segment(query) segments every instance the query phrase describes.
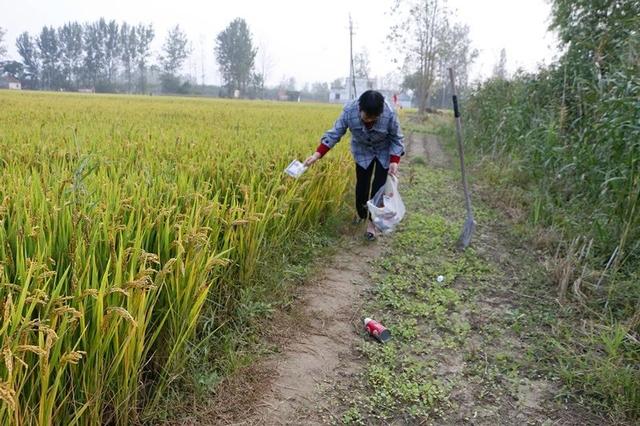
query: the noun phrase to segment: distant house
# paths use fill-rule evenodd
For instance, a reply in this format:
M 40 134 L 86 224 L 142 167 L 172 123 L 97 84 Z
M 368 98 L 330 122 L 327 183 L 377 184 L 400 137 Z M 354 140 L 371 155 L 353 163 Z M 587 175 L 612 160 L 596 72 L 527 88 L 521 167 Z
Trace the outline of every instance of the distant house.
M 356 92 L 353 98 L 358 98 L 361 94 L 367 90 L 377 90 L 382 93 L 386 100 L 391 105 L 393 105 L 394 94 L 396 95 L 397 103 L 397 107 L 406 108 L 410 108 L 412 105 L 412 98 L 409 94 L 402 92 L 384 89 L 380 89 L 376 80 L 370 79 L 362 79 L 356 78 L 355 80 Z M 350 100 L 350 95 L 349 84 L 353 84 L 349 78 L 345 78 L 344 83 L 345 84 L 338 87 L 333 86 L 330 91 L 329 100 L 332 103 L 339 103 L 344 104 Z
M 300 102 L 301 98 L 301 92 L 300 91 L 290 90 L 279 90 L 277 95 L 279 101 Z
M 351 93 L 350 88 L 353 84 L 350 78 L 344 78 L 344 84 L 339 87 L 331 87 L 329 95 L 329 102 L 334 103 L 341 103 L 343 104 L 349 101 Z M 356 92 L 353 98 L 357 98 L 361 94 L 367 90 L 376 88 L 376 80 L 360 78 L 355 79 Z
M 0 89 L 19 90 L 21 90 L 21 85 L 20 81 L 13 77 L 8 75 L 4 75 L 6 76 L 0 76 Z

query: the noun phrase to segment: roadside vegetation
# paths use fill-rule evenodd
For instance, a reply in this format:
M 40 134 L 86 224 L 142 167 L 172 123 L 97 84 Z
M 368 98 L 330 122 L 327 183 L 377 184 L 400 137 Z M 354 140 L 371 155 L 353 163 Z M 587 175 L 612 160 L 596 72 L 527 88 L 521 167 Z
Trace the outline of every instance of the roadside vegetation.
M 640 71 L 640 3 L 636 1 L 613 1 L 601 2 L 556 0 L 553 4 L 553 26 L 558 32 L 565 50 L 558 61 L 534 74 L 520 73 L 509 79 L 497 78 L 484 83 L 464 102 L 465 136 L 475 155 L 476 171 L 482 184 L 490 187 L 493 202 L 517 215 L 524 233 L 530 235 L 548 254 L 547 268 L 557 286 L 552 290 L 559 303 L 553 354 L 561 377 L 575 398 L 592 401 L 614 415 L 636 420 L 640 414 Z M 562 312 L 575 313 L 569 321 L 562 320 Z

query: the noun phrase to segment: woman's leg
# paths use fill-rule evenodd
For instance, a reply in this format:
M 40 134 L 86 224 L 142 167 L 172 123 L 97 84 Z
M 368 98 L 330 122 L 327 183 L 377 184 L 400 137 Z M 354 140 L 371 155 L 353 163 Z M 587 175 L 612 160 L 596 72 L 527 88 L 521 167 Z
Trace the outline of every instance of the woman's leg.
M 361 167 L 356 162 L 356 177 L 355 200 L 357 213 L 360 219 L 365 219 L 368 215 L 368 210 L 366 204 L 370 197 L 371 179 L 374 169 L 375 161 L 372 161 L 370 165 L 366 169 Z

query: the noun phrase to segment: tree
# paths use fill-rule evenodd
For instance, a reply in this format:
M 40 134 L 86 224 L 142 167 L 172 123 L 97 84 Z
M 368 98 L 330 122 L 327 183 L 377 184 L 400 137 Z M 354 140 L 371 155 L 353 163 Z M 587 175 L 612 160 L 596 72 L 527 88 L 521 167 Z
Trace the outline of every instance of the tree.
M 403 56 L 402 60 L 405 74 L 412 75 L 415 79 L 418 101 L 419 113 L 425 113 L 428 104 L 436 74 L 439 38 L 447 25 L 447 14 L 444 4 L 444 0 L 412 0 L 405 2 L 395 0 L 392 12 L 397 18 L 399 23 L 392 26 L 389 39 Z M 395 62 L 399 61 L 396 57 Z
M 163 53 L 160 57 L 161 66 L 164 73 L 172 75 L 176 75 L 181 68 L 190 53 L 190 49 L 187 47 L 188 41 L 186 34 L 180 29 L 179 25 L 178 25 L 169 31 L 165 43 L 162 48 Z
M 370 64 L 368 52 L 365 48 L 363 51 L 356 54 L 354 58 L 354 73 L 356 78 L 369 79 L 370 71 Z
M 471 46 L 469 26 L 456 23 L 452 25 L 447 24 L 440 36 L 438 56 L 438 77 L 437 86 L 432 90 L 434 94 L 439 93 L 439 96 L 432 96 L 431 105 L 441 108 L 451 108 L 450 96 L 452 93 L 448 71 L 449 67 L 454 69 L 458 91 L 464 94 L 468 88 L 469 82 L 469 73 L 471 65 L 478 56 L 478 51 Z
M 632 64 L 638 65 L 638 24 L 640 13 L 640 3 L 636 1 L 612 0 L 596 2 L 588 0 L 555 0 L 551 3 L 552 9 L 552 20 L 550 28 L 556 31 L 561 44 L 566 50 L 560 63 L 573 62 L 573 67 L 569 73 L 581 75 L 588 79 L 592 77 L 594 70 L 602 81 L 609 74 L 610 70 L 621 64 L 628 66 Z
M 445 29 L 439 40 L 438 65 L 438 71 L 440 79 L 440 84 L 445 86 L 449 84 L 448 68 L 454 68 L 456 75 L 456 83 L 459 89 L 463 89 L 468 86 L 469 70 L 470 66 L 477 57 L 478 53 L 477 50 L 471 47 L 471 43 L 468 25 L 457 24 L 451 25 L 447 24 Z
M 503 80 L 507 78 L 506 61 L 507 63 L 506 55 L 506 51 L 503 47 L 500 52 L 499 62 L 495 64 L 493 71 L 493 77 L 499 79 Z
M 6 34 L 6 30 L 1 27 L 0 28 L 0 60 L 1 60 L 5 57 L 7 53 L 7 49 L 5 44 L 4 42 L 4 38 Z
M 188 43 L 188 39 L 185 33 L 180 28 L 178 24 L 174 28 L 169 31 L 165 42 L 162 49 L 162 53 L 160 57 L 160 62 L 162 70 L 161 78 L 163 91 L 176 93 L 180 88 L 180 80 L 177 74 L 183 66 L 184 62 L 190 53 L 190 49 L 187 47 Z
M 345 88 L 344 83 L 344 82 L 342 79 L 338 78 L 333 81 L 330 86 L 332 90 L 341 90 Z
M 58 38 L 60 46 L 61 70 L 64 81 L 63 84 L 67 89 L 78 88 L 79 80 L 82 70 L 82 66 L 84 50 L 83 35 L 83 30 L 81 25 L 76 22 L 64 24 L 58 31 Z
M 296 81 L 294 77 L 292 76 L 287 79 L 285 84 L 286 90 L 293 91 L 297 90 L 296 89 Z
M 105 56 L 103 40 L 105 36 L 104 31 L 106 24 L 102 17 L 99 21 L 92 23 L 85 24 L 83 31 L 83 35 L 85 50 L 83 69 L 85 83 L 96 87 L 103 78 L 103 73 L 105 61 Z
M 25 67 L 25 87 L 33 89 L 39 88 L 40 84 L 41 69 L 40 54 L 37 46 L 35 42 L 31 37 L 28 32 L 24 32 L 16 39 L 16 47 Z
M 39 50 L 42 63 L 42 80 L 44 88 L 49 90 L 59 88 L 62 80 L 60 66 L 61 53 L 56 30 L 52 27 L 44 26 L 36 42 Z
M 143 94 L 146 90 L 146 80 L 147 62 L 151 54 L 150 49 L 150 45 L 154 38 L 155 34 L 152 24 L 147 25 L 139 24 L 135 30 L 137 42 L 136 51 L 137 65 L 139 76 L 139 92 Z
M 381 78 L 381 88 L 387 90 L 395 92 L 399 92 L 402 90 L 402 86 L 403 76 L 397 72 L 389 72 Z
M 258 62 L 257 66 L 259 69 L 259 73 L 262 76 L 263 82 L 262 92 L 264 92 L 264 85 L 265 85 L 267 80 L 271 73 L 274 63 L 272 56 L 267 51 L 266 45 L 261 44 L 258 50 Z M 262 97 L 264 97 L 264 93 L 263 93 Z
M 252 99 L 257 97 L 264 98 L 264 87 L 265 85 L 264 81 L 264 77 L 261 73 L 253 72 L 251 78 L 250 86 L 251 90 L 249 95 Z
M 112 19 L 108 24 L 101 21 L 104 25 L 101 31 L 104 37 L 103 41 L 104 61 L 104 71 L 109 92 L 113 90 L 115 76 L 116 76 L 122 49 L 120 42 L 120 38 L 119 25 Z
M 314 82 L 311 87 L 311 93 L 314 100 L 321 101 L 325 102 L 329 100 L 329 87 L 328 83 L 324 82 Z
M 230 94 L 237 90 L 245 92 L 251 76 L 257 51 L 253 46 L 251 33 L 244 19 L 237 18 L 228 25 L 226 29 L 219 33 L 216 39 L 215 53 L 221 74 L 225 84 Z
M 25 69 L 23 64 L 19 62 L 10 60 L 11 61 L 0 62 L 0 74 L 5 73 L 21 81 L 22 81 L 26 78 L 25 73 Z
M 127 85 L 127 92 L 131 93 L 133 89 L 133 69 L 138 58 L 138 54 L 137 50 L 138 44 L 137 32 L 135 27 L 131 26 L 130 27 L 125 21 L 120 28 L 121 61 L 124 68 L 124 73 Z

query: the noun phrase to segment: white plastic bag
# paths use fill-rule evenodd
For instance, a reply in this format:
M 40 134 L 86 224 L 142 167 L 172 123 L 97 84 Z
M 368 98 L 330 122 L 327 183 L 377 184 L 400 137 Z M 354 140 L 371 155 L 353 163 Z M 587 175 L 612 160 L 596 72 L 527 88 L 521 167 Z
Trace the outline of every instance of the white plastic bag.
M 395 176 L 389 175 L 386 184 L 379 189 L 372 199 L 367 202 L 367 206 L 374 224 L 379 230 L 386 234 L 392 232 L 405 215 L 406 210 L 403 202 L 398 190 L 398 181 Z

